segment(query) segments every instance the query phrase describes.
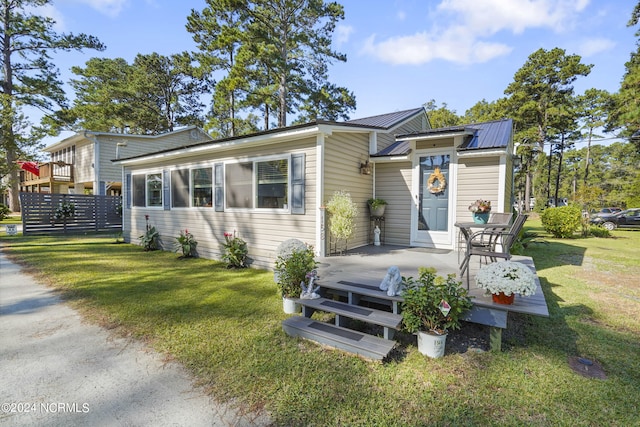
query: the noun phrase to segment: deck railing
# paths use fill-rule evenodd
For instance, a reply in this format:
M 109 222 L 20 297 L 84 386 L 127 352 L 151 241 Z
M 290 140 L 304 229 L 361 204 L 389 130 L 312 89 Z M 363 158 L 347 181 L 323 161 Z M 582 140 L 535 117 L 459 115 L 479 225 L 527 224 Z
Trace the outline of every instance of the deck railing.
M 61 182 L 74 182 L 73 166 L 74 165 L 62 162 L 48 162 L 39 164 L 39 176 L 27 171 L 21 171 L 21 181 L 24 185 L 28 185 L 32 182 L 52 181 Z

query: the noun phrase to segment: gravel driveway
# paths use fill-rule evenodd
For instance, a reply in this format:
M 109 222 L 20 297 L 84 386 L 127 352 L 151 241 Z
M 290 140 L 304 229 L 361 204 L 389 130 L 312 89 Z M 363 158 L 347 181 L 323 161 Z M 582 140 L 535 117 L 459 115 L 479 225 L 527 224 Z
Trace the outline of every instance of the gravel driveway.
M 0 405 L 0 426 L 230 426 L 262 426 L 270 424 L 267 416 L 243 415 L 224 405 L 217 404 L 194 386 L 188 374 L 179 364 L 165 361 L 161 356 L 137 342 L 116 337 L 100 327 L 85 323 L 77 312 L 61 301 L 52 290 L 34 281 L 0 252 Z

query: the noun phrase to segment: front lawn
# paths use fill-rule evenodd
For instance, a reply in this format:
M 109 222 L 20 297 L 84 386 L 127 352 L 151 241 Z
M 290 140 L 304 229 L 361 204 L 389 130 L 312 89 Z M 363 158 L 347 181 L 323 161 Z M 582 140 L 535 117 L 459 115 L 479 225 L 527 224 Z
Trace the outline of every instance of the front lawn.
M 454 353 L 433 361 L 419 354 L 414 344 L 401 347 L 390 362 L 377 363 L 286 336 L 280 325 L 286 316 L 275 290 L 272 272 L 251 269 L 229 270 L 222 263 L 201 259 L 180 259 L 172 252 L 143 252 L 139 246 L 113 243 L 113 237 L 2 237 L 2 248 L 15 260 L 27 266 L 29 271 L 56 288 L 88 317 L 122 334 L 146 341 L 152 347 L 183 363 L 217 399 L 237 401 L 246 410 L 267 410 L 276 425 L 356 426 L 477 425 L 546 425 L 627 426 L 640 424 L 640 255 L 640 232 L 615 230 L 611 239 L 558 240 L 546 237 L 550 244 L 533 246 L 527 254 L 533 256 L 549 306 L 550 319 L 519 315 L 509 324 L 518 329 L 517 340 L 506 344 L 503 353 L 483 352 Z M 588 378 L 573 372 L 568 361 L 578 356 L 595 361 L 605 369 L 607 380 Z M 528 221 L 525 228 L 539 230 L 539 222 Z

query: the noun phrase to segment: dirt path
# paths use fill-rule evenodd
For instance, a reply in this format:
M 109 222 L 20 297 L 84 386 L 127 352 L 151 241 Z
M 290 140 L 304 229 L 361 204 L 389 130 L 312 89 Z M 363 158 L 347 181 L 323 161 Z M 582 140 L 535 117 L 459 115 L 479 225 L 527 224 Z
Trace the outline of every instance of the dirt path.
M 268 419 L 250 414 L 242 415 L 224 405 L 217 404 L 193 386 L 188 374 L 179 364 L 166 362 L 158 355 L 137 342 L 114 337 L 100 327 L 84 323 L 79 314 L 61 301 L 54 292 L 26 275 L 0 251 L 0 419 L 0 426 L 78 426 L 263 426 L 269 423 Z

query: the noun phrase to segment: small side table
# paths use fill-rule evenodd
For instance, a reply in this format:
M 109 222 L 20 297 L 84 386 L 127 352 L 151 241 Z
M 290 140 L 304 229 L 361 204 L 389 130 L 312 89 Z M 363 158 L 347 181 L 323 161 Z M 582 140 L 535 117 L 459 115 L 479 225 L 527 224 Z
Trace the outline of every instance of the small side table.
M 370 244 L 374 244 L 374 231 L 376 226 L 378 226 L 380 230 L 380 241 L 381 245 L 384 245 L 385 237 L 385 216 L 370 216 L 369 233 L 369 238 Z

